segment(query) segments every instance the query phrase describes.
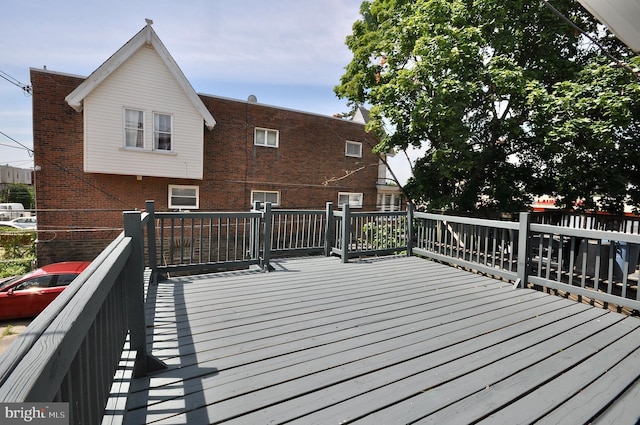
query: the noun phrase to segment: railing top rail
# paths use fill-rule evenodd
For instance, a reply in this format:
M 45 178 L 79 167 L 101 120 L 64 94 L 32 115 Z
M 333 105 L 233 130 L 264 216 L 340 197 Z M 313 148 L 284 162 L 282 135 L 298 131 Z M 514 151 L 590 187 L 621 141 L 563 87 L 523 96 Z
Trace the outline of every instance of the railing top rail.
M 395 212 L 387 211 L 388 212 L 379 211 L 371 212 L 355 211 L 350 209 L 350 215 L 353 217 L 395 217 L 406 216 L 408 212 L 404 211 L 393 211 Z
M 413 217 L 428 219 L 438 221 L 444 221 L 456 223 L 475 225 L 481 226 L 515 230 L 519 229 L 519 223 L 512 221 L 506 221 L 486 219 L 471 218 L 430 213 L 420 212 L 415 212 Z
M 252 211 L 248 212 L 155 212 L 154 214 L 156 218 L 255 218 L 260 217 L 262 213 L 258 211 Z
M 271 212 L 272 214 L 276 214 L 299 215 L 324 215 L 326 214 L 326 210 L 306 210 L 284 209 L 272 209 Z
M 632 243 L 640 244 L 640 234 L 632 234 L 623 232 L 602 230 L 591 230 L 564 226 L 530 223 L 530 230 L 533 232 L 537 232 L 549 234 L 558 234 L 566 236 L 571 236 L 589 239 L 608 239 Z
M 368 212 L 354 211 L 353 209 L 349 209 L 349 215 L 352 217 L 399 217 L 408 215 L 406 211 L 385 212 L 377 211 Z M 343 210 L 333 210 L 333 217 L 343 217 L 344 215 Z

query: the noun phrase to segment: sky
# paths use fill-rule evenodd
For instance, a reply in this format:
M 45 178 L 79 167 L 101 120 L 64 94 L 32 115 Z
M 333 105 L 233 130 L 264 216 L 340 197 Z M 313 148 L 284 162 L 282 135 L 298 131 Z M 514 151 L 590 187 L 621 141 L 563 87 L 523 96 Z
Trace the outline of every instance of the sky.
M 348 111 L 347 102 L 336 97 L 333 90 L 353 56 L 345 44 L 354 22 L 360 18 L 360 0 L 112 0 L 105 2 L 86 0 L 3 0 L 0 4 L 0 163 L 30 169 L 34 164 L 28 150 L 20 146 L 32 147 L 31 97 L 15 84 L 29 85 L 29 68 L 37 68 L 83 76 L 90 74 L 146 25 L 145 18 L 152 19 L 154 29 L 193 87 L 196 92 L 242 100 L 253 94 L 259 103 L 326 115 Z M 409 175 L 409 168 L 404 155 L 395 155 L 392 167 L 403 183 Z

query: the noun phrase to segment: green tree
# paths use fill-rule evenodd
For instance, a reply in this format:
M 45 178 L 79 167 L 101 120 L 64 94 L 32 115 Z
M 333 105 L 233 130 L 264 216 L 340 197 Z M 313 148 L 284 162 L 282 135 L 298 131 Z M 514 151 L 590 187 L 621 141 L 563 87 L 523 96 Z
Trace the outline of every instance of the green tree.
M 559 179 L 547 180 L 553 171 L 545 165 L 555 141 L 549 137 L 551 128 L 539 126 L 542 116 L 535 112 L 563 82 L 584 83 L 590 76 L 583 70 L 601 56 L 584 37 L 537 0 L 374 0 L 361 3 L 361 20 L 356 21 L 346 43 L 354 55 L 335 90 L 337 95 L 348 100 L 353 105 L 371 105 L 371 112 L 368 127 L 380 137 L 379 152 L 419 145 L 425 148 L 425 155 L 414 164 L 414 175 L 405 187 L 414 201 L 432 208 L 444 208 L 468 212 L 481 210 L 511 212 L 525 209 L 535 195 L 563 192 L 554 188 Z M 553 5 L 580 27 L 602 37 L 602 42 L 616 54 L 625 54 L 624 46 L 598 29 L 596 20 L 573 0 L 556 0 Z M 566 175 L 577 170 L 570 170 L 571 164 L 560 164 L 554 170 L 564 167 Z M 545 117 L 549 119 L 560 110 L 547 109 Z
M 587 209 L 598 209 L 614 213 L 623 211 L 625 204 L 637 208 L 640 203 L 640 153 L 638 136 L 640 132 L 640 83 L 625 70 L 613 68 L 604 57 L 586 66 L 573 81 L 559 82 L 549 89 L 533 82 L 529 88 L 529 99 L 532 110 L 531 123 L 536 133 L 541 136 L 537 151 L 544 163 L 539 172 L 541 179 L 550 183 L 546 193 L 558 197 L 560 207 L 571 208 L 576 200 L 582 201 L 577 207 Z M 639 63 L 639 57 L 631 61 Z
M 34 198 L 33 187 L 23 184 L 19 184 L 13 183 L 8 185 L 6 189 L 3 190 L 2 196 L 3 202 L 20 203 L 27 209 L 33 208 L 34 202 Z

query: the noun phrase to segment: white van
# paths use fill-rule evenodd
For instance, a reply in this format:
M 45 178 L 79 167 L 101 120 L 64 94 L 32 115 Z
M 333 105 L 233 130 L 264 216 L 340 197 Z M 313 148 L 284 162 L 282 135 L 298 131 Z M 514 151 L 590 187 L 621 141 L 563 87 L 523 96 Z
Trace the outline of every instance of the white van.
M 24 216 L 25 215 L 24 206 L 20 203 L 0 203 L 0 221 L 5 221 Z

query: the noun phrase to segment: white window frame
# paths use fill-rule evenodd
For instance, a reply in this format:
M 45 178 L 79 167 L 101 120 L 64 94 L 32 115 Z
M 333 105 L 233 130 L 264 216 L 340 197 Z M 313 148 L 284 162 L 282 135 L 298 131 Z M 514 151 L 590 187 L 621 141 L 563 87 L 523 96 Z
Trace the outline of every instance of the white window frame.
M 362 142 L 346 141 L 345 148 L 345 156 L 352 157 L 362 158 Z M 349 147 L 356 147 L 358 153 L 349 152 Z
M 271 203 L 272 206 L 279 206 L 280 204 L 280 192 L 278 191 L 255 190 L 254 190 L 252 190 L 251 193 L 251 205 L 252 205 L 257 201 L 261 202 L 261 204 L 267 203 L 266 199 L 267 194 L 275 194 L 276 196 L 276 201 L 275 203 Z M 262 199 L 255 199 L 257 194 L 260 194 L 265 195 Z
M 258 146 L 275 148 L 279 148 L 279 131 L 274 129 L 270 129 L 258 127 L 254 128 L 254 145 Z M 268 133 L 275 133 L 275 144 L 268 144 Z M 264 142 L 259 144 L 258 137 L 259 132 L 264 134 L 263 138 Z
M 199 186 L 179 185 L 169 185 L 168 192 L 168 207 L 171 209 L 186 210 L 195 209 L 199 209 Z M 180 195 L 174 195 L 174 190 L 182 190 L 194 190 L 194 196 Z M 191 204 L 186 205 L 179 203 L 174 203 L 174 198 L 190 199 L 190 198 L 195 201 Z
M 363 204 L 363 193 L 347 192 L 338 192 L 338 206 L 342 209 L 342 205 L 346 202 L 341 202 L 341 197 L 348 197 L 349 208 L 362 208 Z
M 161 152 L 172 152 L 174 147 L 174 140 L 173 127 L 174 129 L 173 115 L 168 113 L 158 112 L 153 112 L 153 150 Z M 170 132 L 160 131 L 156 126 L 156 116 L 165 116 L 169 117 L 170 121 Z M 159 134 L 168 134 L 170 138 L 169 143 L 169 149 L 159 148 Z
M 123 143 L 125 148 L 130 149 L 144 149 L 145 143 L 145 111 L 143 110 L 132 108 L 126 108 L 126 106 L 123 110 L 123 136 L 124 140 Z M 127 111 L 142 113 L 142 122 L 139 122 L 137 128 L 129 127 L 127 125 Z M 136 138 L 136 145 L 129 145 L 127 142 L 127 134 L 128 130 L 135 130 L 138 135 Z M 142 136 L 141 143 L 142 141 L 142 146 L 137 146 L 137 144 L 140 132 L 141 132 Z M 140 128 L 140 124 L 142 127 Z

